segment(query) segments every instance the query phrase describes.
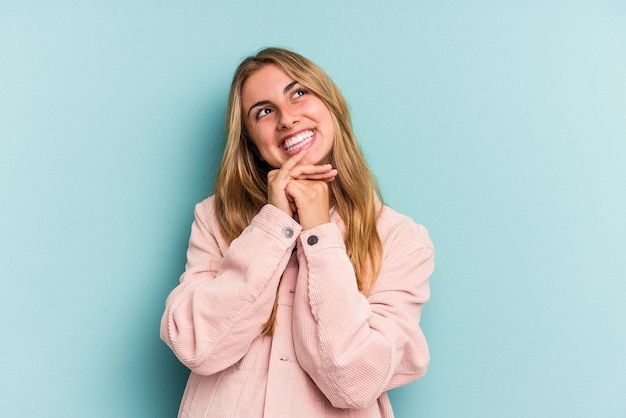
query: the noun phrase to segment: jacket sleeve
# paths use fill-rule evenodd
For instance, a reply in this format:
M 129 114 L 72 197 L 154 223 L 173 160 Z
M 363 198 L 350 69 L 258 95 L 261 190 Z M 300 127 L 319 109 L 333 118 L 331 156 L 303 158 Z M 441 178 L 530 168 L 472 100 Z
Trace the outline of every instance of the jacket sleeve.
M 180 279 L 180 283 L 167 298 L 165 310 L 161 322 L 161 337 L 183 363 L 196 373 L 206 375 L 213 374 L 232 365 L 242 358 L 255 338 L 259 336 L 262 325 L 270 315 L 281 275 L 290 257 L 301 228 L 295 221 L 275 207 L 266 204 L 249 225 L 226 249 L 226 244 L 219 245 L 221 238 L 214 217 L 212 198 L 196 206 L 187 255 L 186 269 Z
M 434 268 L 434 249 L 425 228 L 408 220 L 395 226 L 393 230 L 383 241 L 384 252 L 380 273 L 370 294 L 366 297 L 358 291 L 353 268 L 346 253 L 341 233 L 335 224 L 326 224 L 302 233 L 298 245 L 298 254 L 301 267 L 306 262 L 307 272 L 298 277 L 294 310 L 294 340 L 297 358 L 301 365 L 333 405 L 339 408 L 364 408 L 375 402 L 383 392 L 422 377 L 425 373 L 430 359 L 427 344 L 419 324 L 423 304 L 430 296 L 428 279 Z

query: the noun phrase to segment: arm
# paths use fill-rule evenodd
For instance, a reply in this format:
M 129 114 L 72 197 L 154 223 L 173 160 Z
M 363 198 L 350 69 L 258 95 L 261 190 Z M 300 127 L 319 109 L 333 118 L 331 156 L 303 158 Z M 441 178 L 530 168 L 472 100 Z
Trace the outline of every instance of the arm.
M 237 239 L 233 240 L 229 248 L 217 244 L 220 237 L 217 224 L 213 218 L 213 201 L 209 200 L 197 205 L 188 249 L 186 270 L 180 279 L 180 283 L 167 298 L 165 311 L 161 323 L 161 337 L 183 363 L 196 373 L 209 375 L 229 367 L 244 356 L 253 340 L 260 334 L 261 326 L 268 318 L 272 309 L 280 277 L 288 261 L 301 227 L 285 213 L 269 204 L 264 207 Z M 286 228 L 291 228 L 292 234 L 282 232 Z
M 434 250 L 425 229 L 411 222 L 405 221 L 396 226 L 383 240 L 384 250 L 381 272 L 370 294 L 367 298 L 358 291 L 352 266 L 347 256 L 340 231 L 335 224 L 326 224 L 301 233 L 298 254 L 302 271 L 298 278 L 294 308 L 294 339 L 297 358 L 302 366 L 333 405 L 342 408 L 363 408 L 376 401 L 383 392 L 421 377 L 425 374 L 429 359 L 428 347 L 419 323 L 423 303 L 429 298 L 428 278 L 434 269 Z M 306 242 L 311 235 L 317 236 L 318 242 L 312 246 Z

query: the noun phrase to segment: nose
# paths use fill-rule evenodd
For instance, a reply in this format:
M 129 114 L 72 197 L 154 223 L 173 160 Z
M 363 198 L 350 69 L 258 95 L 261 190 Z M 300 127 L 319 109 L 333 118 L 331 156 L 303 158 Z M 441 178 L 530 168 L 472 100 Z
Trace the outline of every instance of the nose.
M 294 112 L 287 108 L 280 109 L 280 117 L 278 127 L 281 130 L 286 130 L 291 128 L 299 122 L 299 116 Z

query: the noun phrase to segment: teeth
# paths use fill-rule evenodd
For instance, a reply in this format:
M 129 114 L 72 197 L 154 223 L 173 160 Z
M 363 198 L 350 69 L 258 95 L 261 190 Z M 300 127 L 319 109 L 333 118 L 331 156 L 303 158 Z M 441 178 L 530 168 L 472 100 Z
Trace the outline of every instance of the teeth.
M 283 146 L 283 150 L 290 151 L 300 146 L 302 146 L 309 142 L 314 136 L 314 131 L 310 130 L 311 131 L 306 131 L 299 134 L 284 141 Z

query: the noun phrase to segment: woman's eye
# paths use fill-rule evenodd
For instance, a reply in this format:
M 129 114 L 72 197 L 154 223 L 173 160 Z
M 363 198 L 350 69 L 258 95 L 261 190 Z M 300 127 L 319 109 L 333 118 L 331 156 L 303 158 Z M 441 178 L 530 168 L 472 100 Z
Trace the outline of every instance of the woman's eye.
M 303 88 L 299 88 L 293 93 L 293 97 L 296 98 L 302 97 L 308 93 L 308 90 L 307 90 Z
M 256 118 L 259 119 L 271 113 L 272 111 L 272 109 L 268 108 L 261 108 L 257 113 Z

